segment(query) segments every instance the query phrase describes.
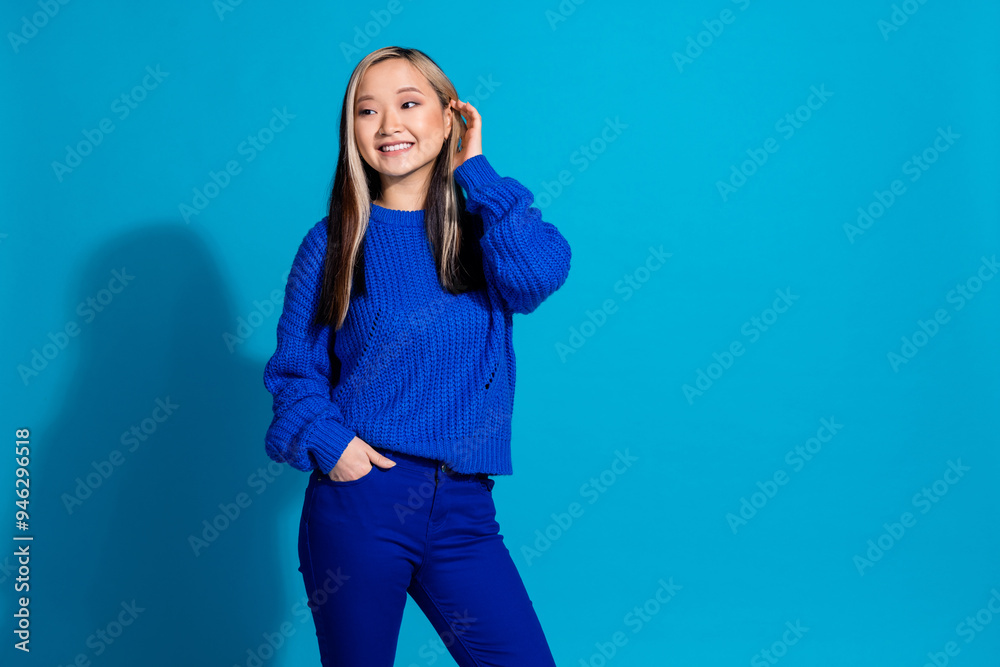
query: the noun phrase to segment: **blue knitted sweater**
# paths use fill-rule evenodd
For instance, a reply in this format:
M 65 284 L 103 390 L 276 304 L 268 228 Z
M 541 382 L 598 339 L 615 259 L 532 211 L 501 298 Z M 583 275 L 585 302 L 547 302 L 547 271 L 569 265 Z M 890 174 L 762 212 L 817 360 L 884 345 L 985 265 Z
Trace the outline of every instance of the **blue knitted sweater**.
M 364 239 L 366 294 L 354 294 L 341 330 L 310 324 L 318 305 L 327 239 L 327 217 L 319 221 L 306 234 L 294 258 L 277 327 L 277 348 L 264 369 L 263 382 L 273 396 L 273 418 L 264 439 L 268 457 L 306 472 L 316 468 L 328 475 L 355 434 L 371 445 L 445 461 L 456 471 L 506 475 L 513 474 L 510 444 L 516 364 L 512 339 L 512 313 L 529 314 L 566 281 L 572 259 L 569 244 L 553 224 L 543 221 L 530 191 L 511 177 L 500 177 L 482 154 L 468 159 L 453 172 L 467 194 L 467 210 L 482 219 L 481 250 L 487 287 L 454 296 L 440 286 L 422 212 L 387 209 L 373 203 Z M 336 386 L 331 386 L 331 351 L 341 363 Z

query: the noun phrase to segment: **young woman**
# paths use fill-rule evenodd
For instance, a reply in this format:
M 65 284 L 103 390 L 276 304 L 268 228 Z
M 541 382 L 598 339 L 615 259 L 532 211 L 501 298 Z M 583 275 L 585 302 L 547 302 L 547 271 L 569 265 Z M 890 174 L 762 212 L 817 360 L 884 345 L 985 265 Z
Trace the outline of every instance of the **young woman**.
M 492 476 L 513 474 L 510 445 L 515 372 L 511 314 L 532 312 L 567 280 L 571 249 L 555 226 L 542 220 L 531 193 L 512 177 L 499 177 L 482 153 L 482 118 L 473 106 L 460 100 L 452 83 L 429 57 L 418 50 L 387 46 L 364 57 L 350 76 L 341 111 L 339 156 L 327 215 L 306 233 L 293 262 L 277 327 L 277 349 L 265 367 L 264 384 L 273 395 L 274 417 L 265 437 L 269 457 L 310 473 L 299 528 L 299 562 L 316 628 L 323 666 L 392 667 L 407 593 L 419 604 L 459 666 L 551 667 L 555 664 L 535 611 L 496 522 Z

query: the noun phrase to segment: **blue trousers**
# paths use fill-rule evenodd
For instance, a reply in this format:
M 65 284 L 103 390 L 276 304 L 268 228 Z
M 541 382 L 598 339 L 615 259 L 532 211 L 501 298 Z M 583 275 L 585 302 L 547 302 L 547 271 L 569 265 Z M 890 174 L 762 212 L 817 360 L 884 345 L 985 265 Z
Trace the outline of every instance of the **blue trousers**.
M 324 667 L 393 667 L 407 593 L 416 601 L 460 667 L 556 667 L 532 603 L 499 530 L 492 493 L 495 480 L 486 474 L 459 474 L 440 461 L 374 447 L 397 464 L 388 469 L 376 467 L 357 480 L 335 482 L 318 470 L 310 472 L 301 517 L 298 543 L 300 564 Z

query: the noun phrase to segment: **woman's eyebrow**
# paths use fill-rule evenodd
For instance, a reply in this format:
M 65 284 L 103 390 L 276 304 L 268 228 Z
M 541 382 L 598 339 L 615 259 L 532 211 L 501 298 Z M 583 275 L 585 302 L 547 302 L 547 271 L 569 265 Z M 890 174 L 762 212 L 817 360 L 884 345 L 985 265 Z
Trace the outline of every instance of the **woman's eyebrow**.
M 418 88 L 413 86 L 403 86 L 396 91 L 397 95 L 401 93 L 406 91 L 410 91 L 418 93 L 423 95 L 422 91 Z M 359 103 L 365 100 L 370 99 L 374 99 L 374 96 L 370 94 L 367 94 L 362 96 L 357 99 L 356 103 Z

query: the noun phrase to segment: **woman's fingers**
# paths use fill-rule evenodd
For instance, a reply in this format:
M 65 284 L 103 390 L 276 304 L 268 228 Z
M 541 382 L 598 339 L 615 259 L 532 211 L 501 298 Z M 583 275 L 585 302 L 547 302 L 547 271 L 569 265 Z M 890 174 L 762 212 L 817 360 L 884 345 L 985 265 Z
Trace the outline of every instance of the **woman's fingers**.
M 450 99 L 450 106 L 458 111 L 465 120 L 466 127 L 462 140 L 462 148 L 456 154 L 456 168 L 471 157 L 482 153 L 482 125 L 481 116 L 471 103 Z
M 468 124 L 477 123 L 481 118 L 481 116 L 474 106 L 467 102 L 462 102 L 452 99 L 451 101 L 451 105 L 458 109 L 461 114 L 466 118 Z

